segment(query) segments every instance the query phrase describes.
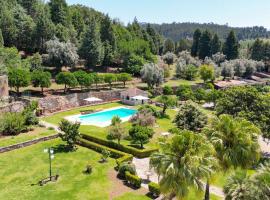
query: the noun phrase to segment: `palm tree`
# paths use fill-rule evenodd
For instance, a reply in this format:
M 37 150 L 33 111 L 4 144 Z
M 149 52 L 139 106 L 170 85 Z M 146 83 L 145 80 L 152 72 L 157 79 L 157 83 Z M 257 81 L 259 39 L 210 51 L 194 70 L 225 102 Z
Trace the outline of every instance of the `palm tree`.
M 260 133 L 260 129 L 256 127 L 253 123 L 241 118 L 234 118 L 229 115 L 220 115 L 219 118 L 214 118 L 210 126 L 206 127 L 203 131 L 207 136 L 211 142 L 214 146 L 217 153 L 217 156 L 223 168 L 227 169 L 231 167 L 238 167 L 247 168 L 258 161 L 260 157 L 260 150 L 258 142 L 258 136 Z
M 229 115 L 222 115 L 218 118 L 214 118 L 209 126 L 205 127 L 203 131 L 209 139 L 215 148 L 217 157 L 220 162 L 221 167 L 225 170 L 231 167 L 238 168 L 236 167 L 247 168 L 253 165 L 251 164 L 257 163 L 260 157 L 260 151 L 258 141 L 258 136 L 260 133 L 260 129 L 258 128 L 252 123 L 244 119 L 238 118 L 234 118 Z M 206 191 L 205 200 L 209 200 L 209 191 Z
M 240 171 L 242 172 L 237 172 L 232 176 L 228 179 L 224 187 L 224 192 L 226 195 L 226 200 L 259 200 L 263 199 L 266 200 L 270 200 L 270 164 L 269 162 L 260 166 L 256 173 L 251 176 L 248 176 L 246 172 Z
M 185 130 L 180 133 L 182 134 L 176 135 L 169 139 L 167 141 L 163 140 L 160 145 L 161 147 L 159 152 L 152 154 L 150 161 L 150 165 L 162 179 L 159 182 L 161 189 L 162 193 L 169 196 L 169 200 L 176 196 L 179 200 L 184 197 L 188 194 L 189 187 L 193 186 L 197 189 L 201 190 L 203 188 L 203 184 L 201 180 L 204 178 L 208 178 L 213 171 L 215 167 L 217 162 L 213 155 L 214 151 L 213 147 L 207 140 L 204 136 L 200 134 L 196 134 L 190 131 Z

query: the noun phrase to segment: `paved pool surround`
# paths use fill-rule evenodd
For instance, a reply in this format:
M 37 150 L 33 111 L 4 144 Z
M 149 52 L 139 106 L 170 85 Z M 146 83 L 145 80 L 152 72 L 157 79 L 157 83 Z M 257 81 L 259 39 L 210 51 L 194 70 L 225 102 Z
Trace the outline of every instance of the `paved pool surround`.
M 80 122 L 82 126 L 83 125 L 90 125 L 100 127 L 106 127 L 111 125 L 111 120 L 113 117 L 114 116 L 118 116 L 121 118 L 122 122 L 125 122 L 129 120 L 137 111 L 138 110 L 127 107 L 122 106 L 120 107 L 116 107 L 108 109 L 103 110 L 98 112 L 90 113 L 92 114 L 83 115 L 81 114 L 69 116 L 68 116 L 64 118 L 72 122 Z M 125 111 L 127 112 L 123 115 L 122 116 L 120 112 L 120 116 L 118 115 L 119 111 L 121 112 Z M 115 115 L 114 113 L 113 111 L 115 111 Z M 103 116 L 104 113 L 104 118 Z

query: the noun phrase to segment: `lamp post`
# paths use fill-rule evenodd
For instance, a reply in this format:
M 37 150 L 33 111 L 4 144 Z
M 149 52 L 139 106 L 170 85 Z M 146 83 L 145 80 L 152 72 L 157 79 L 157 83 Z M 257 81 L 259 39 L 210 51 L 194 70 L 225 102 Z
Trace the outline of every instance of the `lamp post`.
M 52 166 L 51 163 L 53 158 L 54 160 L 54 152 L 53 148 L 49 147 L 51 148 L 48 148 L 44 149 L 44 153 L 48 153 L 49 157 L 49 176 L 51 182 L 52 179 Z

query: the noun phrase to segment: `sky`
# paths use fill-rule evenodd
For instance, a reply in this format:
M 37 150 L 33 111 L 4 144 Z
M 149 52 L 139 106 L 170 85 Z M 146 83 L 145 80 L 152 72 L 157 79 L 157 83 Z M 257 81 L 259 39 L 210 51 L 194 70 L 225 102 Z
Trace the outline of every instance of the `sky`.
M 81 4 L 86 5 L 107 14 L 113 18 L 118 18 L 126 24 L 133 21 L 134 17 L 137 17 L 138 21 L 142 22 L 159 23 L 186 22 L 212 23 L 224 24 L 228 23 L 228 25 L 235 27 L 253 26 L 257 25 L 264 26 L 270 30 L 270 0 L 66 0 L 69 5 L 74 4 Z

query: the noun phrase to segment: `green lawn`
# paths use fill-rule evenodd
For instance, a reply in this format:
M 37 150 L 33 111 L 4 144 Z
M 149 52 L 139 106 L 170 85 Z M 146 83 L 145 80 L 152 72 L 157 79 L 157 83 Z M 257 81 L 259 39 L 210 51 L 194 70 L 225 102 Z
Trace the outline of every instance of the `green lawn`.
M 113 199 L 116 200 L 150 200 L 152 199 L 144 195 L 141 195 L 135 194 L 131 192 L 127 193 L 125 193 L 125 194 L 119 197 Z
M 32 146 L 6 153 L 0 154 L 0 199 L 4 199 L 9 200 L 13 199 L 42 200 L 46 199 L 55 200 L 73 200 L 80 199 L 84 200 L 88 199 L 99 200 L 104 200 L 109 199 L 109 192 L 112 184 L 108 177 L 108 170 L 113 168 L 115 165 L 115 161 L 111 158 L 108 163 L 102 164 L 98 162 L 100 158 L 100 154 L 85 148 L 79 147 L 76 152 L 62 152 L 60 147 L 56 153 L 52 164 L 53 168 L 53 173 L 58 173 L 60 176 L 59 180 L 55 183 L 50 183 L 44 186 L 34 185 L 40 180 L 48 176 L 48 154 L 43 153 L 43 149 L 49 147 L 53 147 L 57 150 L 58 145 L 62 144 L 59 139 L 54 140 L 41 143 Z M 93 164 L 93 173 L 90 175 L 85 175 L 83 171 L 87 163 Z
M 123 106 L 123 104 L 119 103 L 107 103 L 109 104 L 105 104 L 96 106 L 92 106 L 81 108 L 77 108 L 72 110 L 59 113 L 53 115 L 48 117 L 43 118 L 44 121 L 57 125 L 64 117 L 72 115 L 80 114 L 80 111 L 90 109 L 105 109 L 119 106 Z M 172 121 L 176 115 L 176 111 L 169 109 L 168 108 L 167 113 L 170 117 L 170 119 L 157 119 L 157 124 L 158 126 L 154 128 L 155 132 L 155 134 L 148 144 L 145 145 L 145 147 L 156 147 L 157 145 L 157 138 L 159 138 L 160 137 L 162 132 L 167 132 L 169 129 L 174 127 Z M 106 139 L 106 138 L 108 134 L 108 127 L 103 128 L 94 126 L 85 125 L 81 125 L 80 130 L 81 133 L 90 135 L 104 139 Z M 130 127 L 131 127 L 131 123 L 127 122 L 122 123 L 126 129 L 127 134 Z M 126 140 L 122 140 L 121 143 L 126 145 L 130 145 L 130 141 Z
M 49 130 L 45 128 L 39 127 L 35 127 L 33 131 L 31 131 L 14 136 L 7 136 L 0 138 L 0 147 L 2 147 L 19 143 L 43 137 L 55 134 L 56 132 L 53 130 Z

